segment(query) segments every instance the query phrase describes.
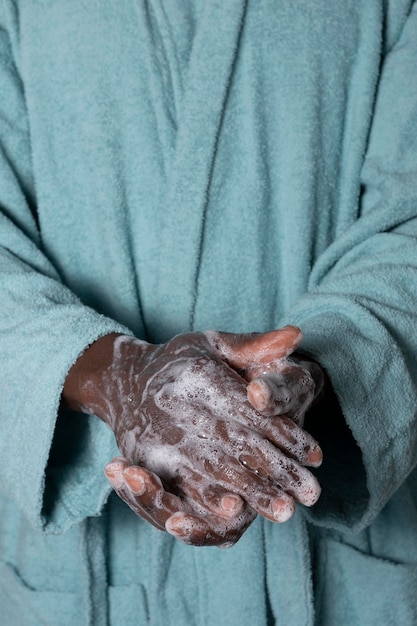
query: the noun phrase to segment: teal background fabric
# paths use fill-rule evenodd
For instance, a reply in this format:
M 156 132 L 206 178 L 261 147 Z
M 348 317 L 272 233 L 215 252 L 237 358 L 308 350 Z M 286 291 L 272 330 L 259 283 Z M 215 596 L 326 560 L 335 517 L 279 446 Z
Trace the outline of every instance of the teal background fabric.
M 0 412 L 0 624 L 182 624 L 187 625 L 236 624 L 410 624 L 417 621 L 415 587 L 417 567 L 416 462 L 417 367 L 417 5 L 411 0 L 163 0 L 141 1 L 0 0 Z M 95 417 L 75 414 L 60 408 L 60 395 L 68 369 L 96 338 L 115 330 L 159 342 L 187 329 L 266 330 L 287 323 L 299 324 L 304 333 L 303 348 L 327 369 L 341 407 L 312 412 L 309 423 L 327 452 L 319 475 L 324 491 L 318 504 L 280 527 L 257 519 L 236 547 L 228 551 L 186 548 L 148 526 L 110 495 L 102 467 L 117 451 L 111 432 Z

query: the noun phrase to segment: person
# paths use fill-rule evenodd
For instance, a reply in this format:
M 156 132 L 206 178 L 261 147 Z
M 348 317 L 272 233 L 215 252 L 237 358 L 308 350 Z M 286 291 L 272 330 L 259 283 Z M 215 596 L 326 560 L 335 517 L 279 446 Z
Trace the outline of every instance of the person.
M 139 624 L 340 625 L 394 623 L 408 626 L 417 622 L 416 400 L 417 222 L 417 4 L 412 0 L 277 2 L 191 0 L 113 3 L 0 1 L 0 221 L 1 286 L 0 623 L 10 625 Z

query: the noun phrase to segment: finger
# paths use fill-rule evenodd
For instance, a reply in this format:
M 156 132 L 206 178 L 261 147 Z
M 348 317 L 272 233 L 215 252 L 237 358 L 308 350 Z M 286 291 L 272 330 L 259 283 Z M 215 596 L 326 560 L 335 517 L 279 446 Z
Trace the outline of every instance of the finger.
M 221 518 L 229 519 L 241 516 L 245 505 L 244 500 L 238 495 L 232 491 L 223 488 L 211 480 L 210 477 L 204 475 L 194 467 L 185 464 L 182 469 L 181 476 L 176 478 L 177 486 L 181 488 L 181 496 L 194 511 L 200 515 L 214 519 Z
M 295 510 L 294 498 L 290 493 L 286 493 L 280 486 L 269 479 L 267 475 L 263 475 L 263 468 L 252 470 L 244 463 L 232 458 L 224 456 L 213 460 L 204 460 L 204 467 L 207 473 L 220 485 L 226 490 L 234 489 L 246 502 L 256 512 L 267 519 L 274 522 L 283 522 L 288 520 L 293 514 Z M 303 503 L 309 506 L 315 502 L 318 497 L 319 493 L 315 497 L 301 496 Z M 320 488 L 314 483 L 314 489 L 320 492 Z M 298 492 L 300 488 L 293 488 Z
M 319 465 L 321 458 L 321 450 L 308 433 L 299 428 L 288 418 L 263 418 L 250 407 L 257 420 L 256 428 L 236 424 L 234 420 L 219 420 L 210 441 L 204 440 L 204 448 L 193 455 L 194 473 L 198 463 L 201 476 L 186 476 L 183 488 L 194 485 L 201 491 L 200 485 L 206 477 L 210 477 L 210 483 L 220 485 L 223 489 L 239 495 L 261 515 L 268 516 L 268 511 L 260 510 L 255 498 L 248 499 L 248 494 L 263 494 L 269 497 L 279 496 L 283 490 L 305 506 L 310 506 L 316 502 L 320 494 L 320 487 L 316 478 L 303 465 Z M 269 441 L 268 432 L 272 438 L 278 445 Z M 291 455 L 282 451 L 280 447 L 289 451 Z M 189 497 L 196 499 L 192 492 Z M 314 441 L 314 448 L 309 447 Z
M 236 543 L 246 529 L 256 516 L 255 512 L 243 509 L 243 503 L 240 509 L 240 514 L 226 520 L 219 516 L 206 514 L 206 518 L 196 514 L 190 504 L 185 502 L 175 495 L 165 490 L 158 476 L 139 466 L 132 466 L 124 457 L 118 457 L 105 467 L 106 475 L 119 497 L 139 516 L 160 530 L 166 530 L 184 543 L 197 546 L 208 545 L 227 547 Z M 172 526 L 168 522 L 171 518 L 177 522 Z M 231 517 L 230 511 L 226 517 Z
M 180 498 L 165 490 L 158 476 L 140 467 L 130 465 L 127 459 L 119 458 L 106 465 L 105 474 L 113 488 L 119 496 L 135 513 L 161 530 L 165 529 L 165 522 L 172 514 L 186 508 Z
M 167 520 L 166 527 L 167 532 L 183 543 L 196 546 L 216 546 L 220 548 L 228 548 L 234 545 L 240 538 L 244 532 L 256 516 L 255 512 L 247 512 L 241 521 L 235 519 L 227 524 L 223 519 L 219 525 L 210 525 L 206 520 L 202 519 L 192 518 L 189 515 L 179 512 L 176 513 Z
M 306 506 L 312 506 L 318 500 L 321 490 L 320 486 L 315 476 L 305 468 L 286 456 L 269 444 L 262 442 L 261 446 L 254 452 L 256 454 L 244 453 L 239 456 L 239 462 L 248 470 L 263 478 L 264 480 L 269 480 L 271 484 L 279 486 L 285 493 L 290 495 L 298 502 Z
M 123 471 L 129 466 L 129 462 L 127 458 L 122 456 L 115 457 L 105 466 L 104 471 L 106 477 L 113 489 L 116 491 L 122 488 L 124 485 Z
M 245 449 L 250 450 L 251 442 L 258 441 L 257 436 L 267 440 L 287 456 L 304 466 L 319 467 L 322 461 L 322 452 L 318 443 L 309 433 L 296 424 L 294 420 L 284 415 L 280 416 L 266 416 L 255 410 L 249 402 L 245 400 L 237 410 L 230 410 L 228 420 L 218 421 L 216 428 L 211 431 L 212 440 L 221 445 L 225 442 L 232 447 L 227 449 L 241 452 Z
M 117 457 L 107 464 L 104 471 L 107 479 L 117 495 L 139 516 L 149 522 L 158 529 L 163 530 L 163 526 L 154 519 L 148 516 L 145 511 L 141 510 L 135 501 L 135 497 L 131 490 L 126 485 L 126 484 L 123 472 L 130 466 L 129 461 L 123 457 Z M 136 490 L 138 489 L 136 485 Z
M 275 415 L 288 413 L 292 398 L 292 395 L 282 376 L 278 374 L 272 375 L 264 375 L 254 379 L 249 384 L 247 388 L 247 395 L 248 399 L 254 408 L 262 414 Z
M 186 502 L 192 506 L 194 511 L 206 521 L 210 523 L 210 529 L 215 531 L 217 535 L 222 535 L 229 526 L 241 528 L 248 514 L 248 505 L 252 512 L 257 513 L 274 522 L 283 522 L 291 517 L 295 509 L 293 497 L 286 493 L 266 477 L 266 473 L 262 476 L 250 470 L 232 456 L 226 454 L 220 450 L 221 445 L 217 445 L 204 459 L 195 459 L 194 468 L 184 467 L 181 476 L 181 488 L 182 496 Z M 225 512 L 223 499 L 232 499 L 234 510 Z M 238 504 L 239 499 L 244 502 L 242 509 Z
M 263 333 L 236 334 L 213 331 L 207 331 L 204 333 L 210 344 L 214 348 L 220 353 L 221 357 L 229 363 L 234 369 L 245 369 L 255 364 L 266 363 L 278 359 L 284 358 L 294 351 L 300 343 L 302 339 L 302 333 L 300 329 L 294 326 L 287 326 L 284 328 Z
M 277 372 L 270 372 L 252 380 L 247 387 L 247 396 L 249 401 L 256 410 L 264 415 L 286 415 L 293 418 L 298 424 L 302 425 L 305 413 L 313 402 L 315 394 L 315 383 L 310 373 L 299 366 L 292 366 Z
M 202 499 L 208 510 L 217 516 L 226 518 L 226 519 L 235 517 L 241 514 L 244 507 L 244 501 L 239 495 L 235 494 L 221 488 L 217 485 L 210 485 L 205 489 L 203 490 Z
M 300 427 L 290 418 L 286 416 L 275 416 L 277 417 L 263 418 L 262 426 L 259 421 L 259 430 L 269 441 L 280 449 L 288 457 L 295 460 L 303 466 L 312 467 L 318 467 L 321 465 L 323 458 L 322 450 L 316 440 L 306 431 Z
M 251 483 L 251 487 L 259 488 L 259 483 L 263 489 L 268 480 L 272 487 L 276 486 L 302 504 L 309 507 L 316 502 L 320 494 L 320 486 L 315 476 L 299 463 L 283 453 L 272 444 L 254 431 L 247 439 L 247 445 L 240 453 L 236 460 L 247 472 L 242 474 L 242 481 Z M 235 446 L 230 443 L 225 443 L 225 450 L 232 458 L 235 454 Z M 254 478 L 254 474 L 261 479 L 261 483 Z
M 123 471 L 130 465 L 126 458 L 123 462 L 122 458 L 116 459 L 106 465 L 104 472 L 107 479 L 115 492 L 136 514 L 152 524 L 154 526 L 163 531 L 163 527 L 145 514 L 145 512 L 139 509 L 134 501 L 134 497 L 131 490 L 126 487 Z

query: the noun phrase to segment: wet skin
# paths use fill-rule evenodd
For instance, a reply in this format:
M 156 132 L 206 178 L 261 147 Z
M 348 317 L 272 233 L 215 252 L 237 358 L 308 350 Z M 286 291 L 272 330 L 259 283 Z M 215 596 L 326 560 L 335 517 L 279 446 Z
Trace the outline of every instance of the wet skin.
M 316 365 L 287 359 L 301 341 L 301 332 L 292 326 L 281 330 L 263 334 L 238 335 L 214 332 L 182 334 L 163 345 L 154 345 L 125 336 L 106 337 L 105 355 L 94 366 L 77 363 L 70 373 L 65 389 L 67 402 L 74 407 L 97 415 L 111 427 L 123 456 L 115 459 L 106 467 L 106 475 L 118 495 L 140 516 L 162 530 L 166 530 L 185 543 L 196 545 L 233 546 L 258 513 L 271 521 L 283 522 L 294 514 L 296 501 L 307 506 L 315 504 L 321 489 L 307 466 L 317 467 L 321 461 L 321 452 L 316 442 L 301 428 L 304 414 L 321 387 L 320 368 Z

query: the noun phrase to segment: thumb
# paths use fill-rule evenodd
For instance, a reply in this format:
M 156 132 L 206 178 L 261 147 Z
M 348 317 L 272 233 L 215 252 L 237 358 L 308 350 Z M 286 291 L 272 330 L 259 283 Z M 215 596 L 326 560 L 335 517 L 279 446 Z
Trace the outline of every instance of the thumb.
M 286 326 L 284 328 L 263 333 L 251 333 L 241 334 L 227 333 L 215 331 L 207 331 L 204 333 L 210 344 L 220 355 L 224 359 L 235 369 L 245 369 L 254 365 L 265 364 L 275 360 L 284 358 L 293 352 L 298 346 L 302 339 L 302 332 L 298 327 L 292 326 Z

